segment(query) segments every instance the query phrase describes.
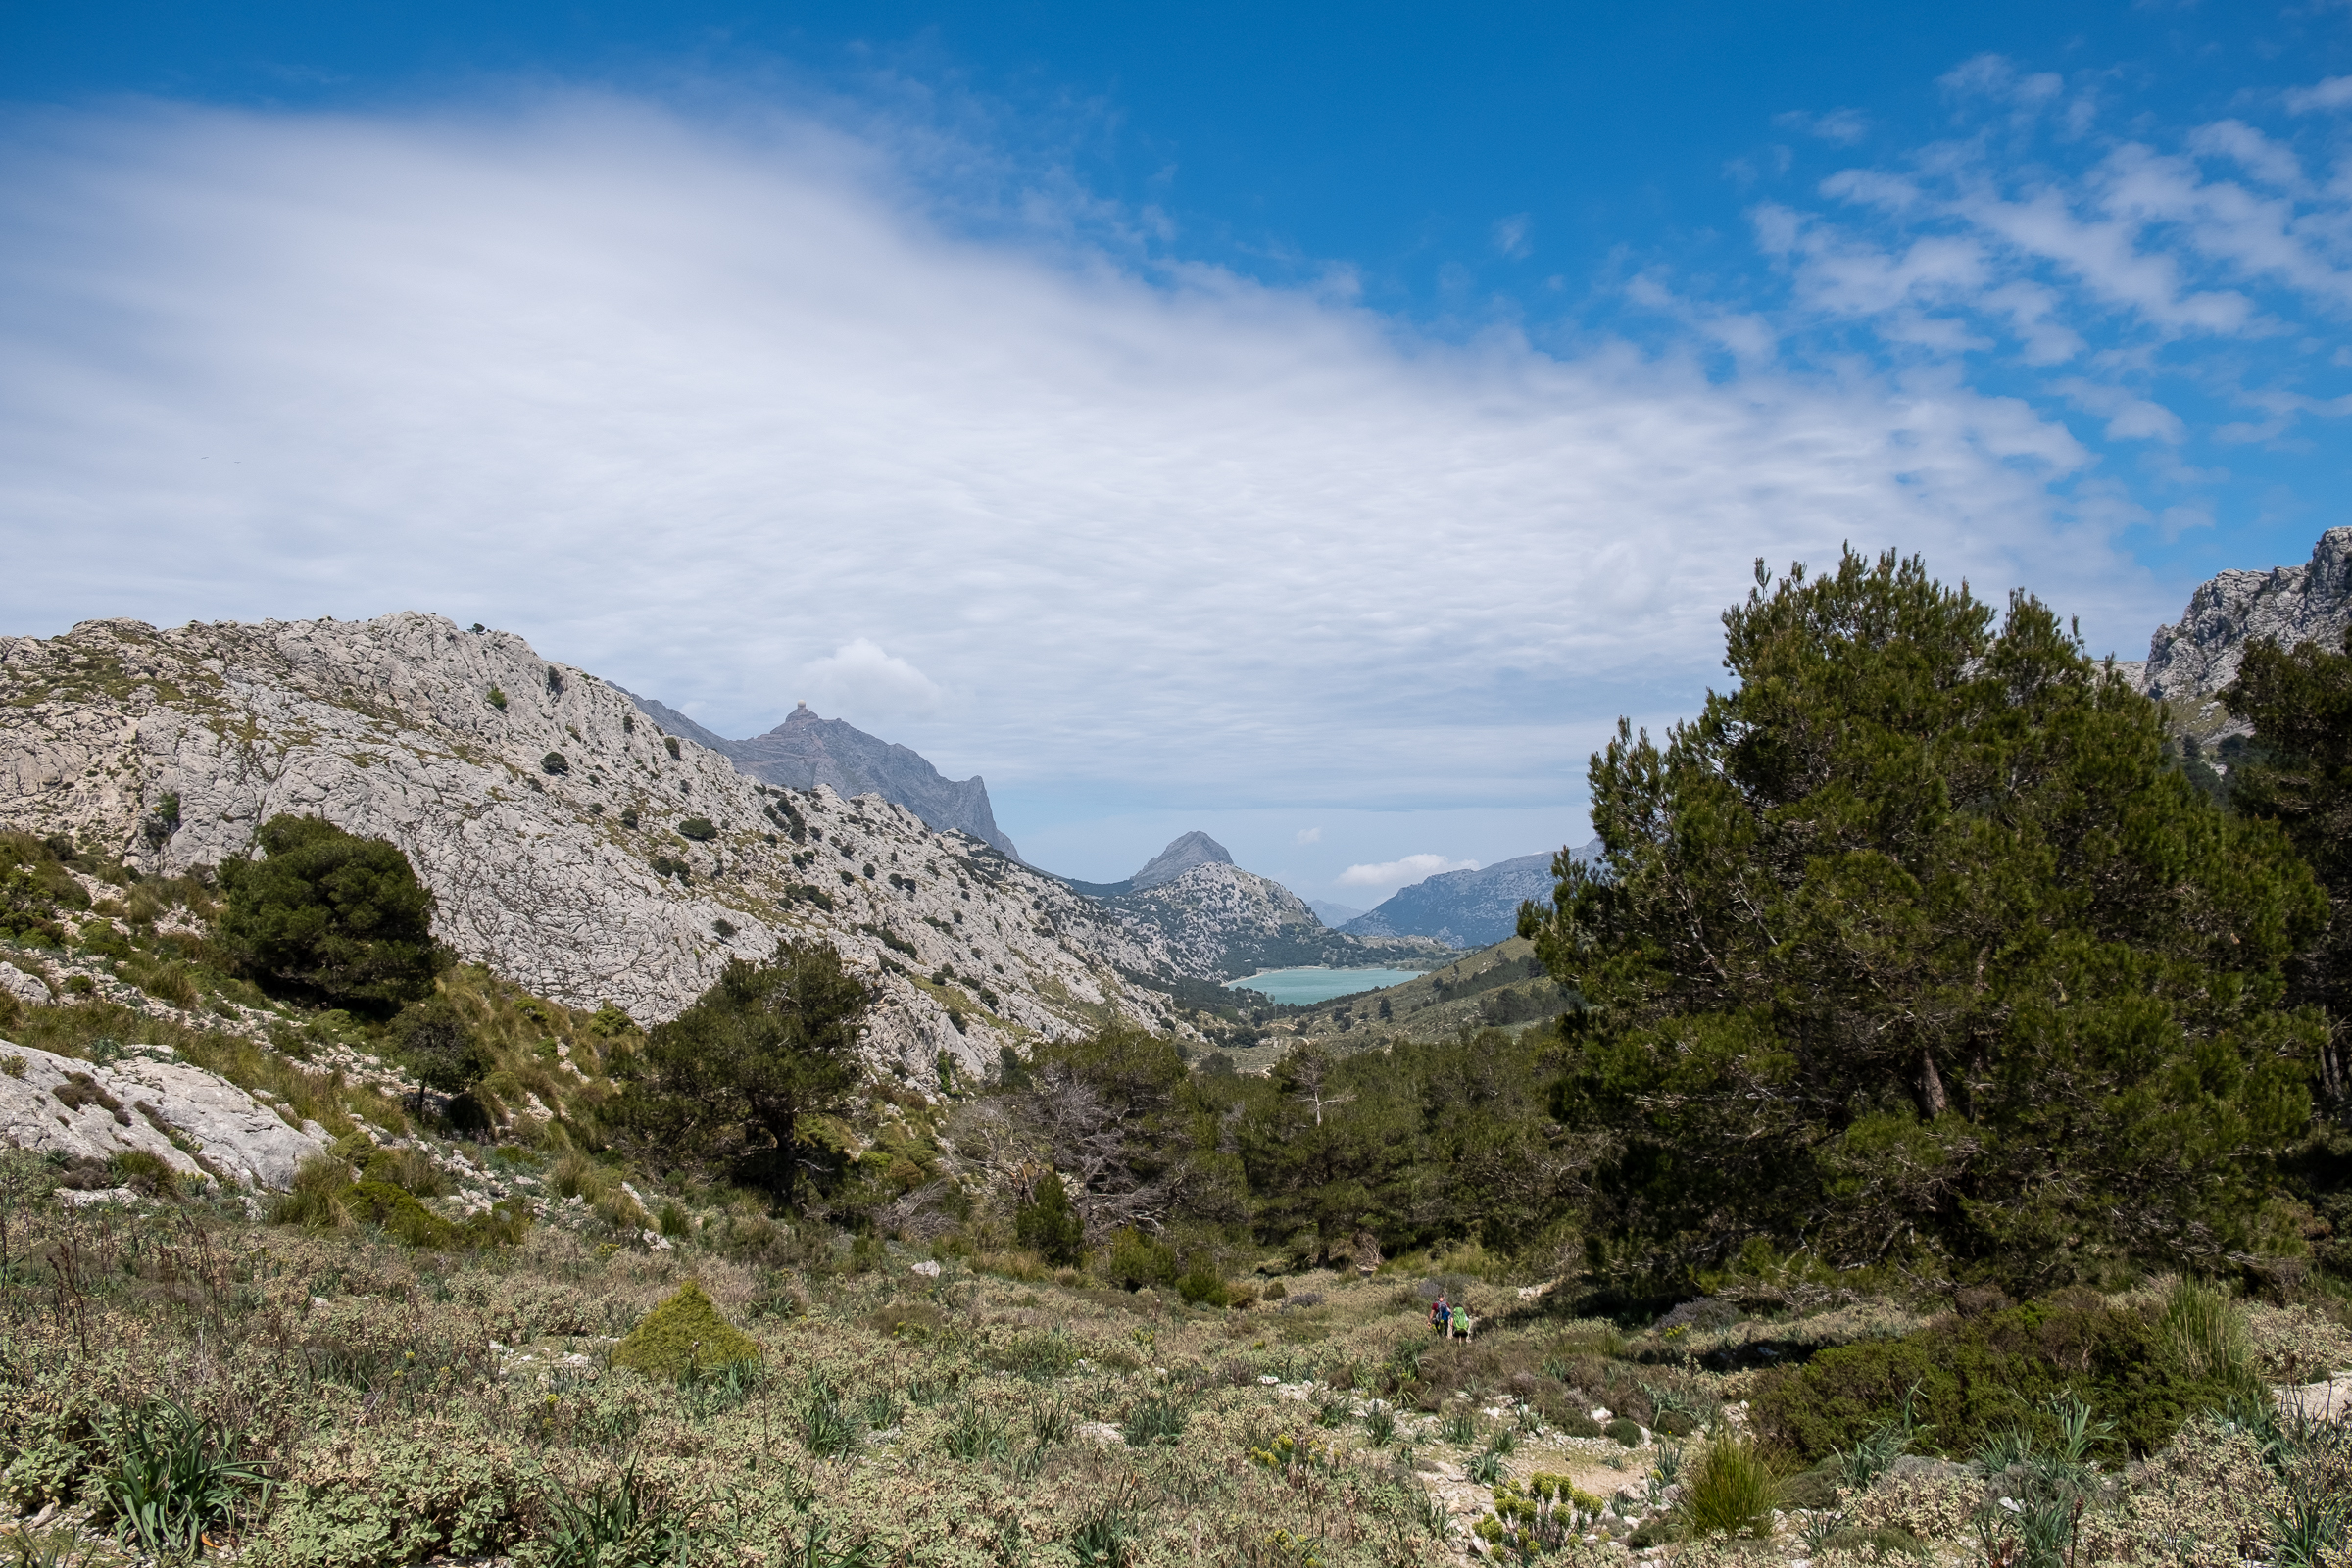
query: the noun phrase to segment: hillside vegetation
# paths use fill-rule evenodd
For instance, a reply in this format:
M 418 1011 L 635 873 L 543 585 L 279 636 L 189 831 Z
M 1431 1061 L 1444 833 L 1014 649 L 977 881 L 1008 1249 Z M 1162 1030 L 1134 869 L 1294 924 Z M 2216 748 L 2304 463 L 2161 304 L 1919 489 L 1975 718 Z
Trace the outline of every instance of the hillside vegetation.
M 283 1193 L 245 1192 L 146 1159 L 0 1152 L 0 1483 L 27 1562 L 233 1555 L 266 1563 L 1397 1565 L 1482 1558 L 2074 1568 L 2150 1561 L 2343 1568 L 2352 1484 L 2348 1082 L 2340 1045 L 2342 814 L 2352 789 L 2352 653 L 2251 654 L 2230 701 L 2255 728 L 2227 778 L 2191 779 L 2151 703 L 2082 656 L 2048 610 L 2021 596 L 2001 615 L 1900 560 L 1847 558 L 1832 574 L 1769 579 L 1725 618 L 1735 687 L 1659 742 L 1626 729 L 1592 764 L 1598 860 L 1559 859 L 1557 897 L 1522 912 L 1522 937 L 1376 996 L 1236 1019 L 1227 1052 L 1119 1017 L 919 1077 L 866 1045 L 882 988 L 813 931 L 737 956 L 674 1018 L 559 1005 L 427 942 L 433 896 L 393 846 L 291 815 L 261 824 L 266 858 L 163 879 L 68 838 L 0 838 L 0 1037 L 89 1063 L 166 1053 L 241 1084 L 320 1144 Z

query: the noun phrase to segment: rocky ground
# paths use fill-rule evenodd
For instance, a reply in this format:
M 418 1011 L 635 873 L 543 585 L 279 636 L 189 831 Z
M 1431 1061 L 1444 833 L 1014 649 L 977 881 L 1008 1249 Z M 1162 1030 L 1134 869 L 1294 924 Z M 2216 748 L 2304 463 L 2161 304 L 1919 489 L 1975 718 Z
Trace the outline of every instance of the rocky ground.
M 778 791 L 740 774 L 727 758 L 662 731 L 624 693 L 576 668 L 546 662 L 519 638 L 407 612 L 368 622 L 196 623 L 164 630 L 129 621 L 86 622 L 58 639 L 0 639 L 0 824 L 76 838 L 149 873 L 174 873 L 247 853 L 258 825 L 279 812 L 312 813 L 402 847 L 437 899 L 436 933 L 461 954 L 566 1004 L 618 1004 L 642 1023 L 670 1016 L 707 986 L 729 956 L 764 955 L 781 936 L 831 940 L 880 988 L 871 1040 L 877 1057 L 928 1082 L 942 1054 L 981 1071 L 1004 1046 L 1092 1028 L 1112 1017 L 1182 1035 L 1188 1026 L 1164 997 L 1123 976 L 1179 971 L 1199 956 L 964 835 L 933 833 L 908 811 L 876 798 Z

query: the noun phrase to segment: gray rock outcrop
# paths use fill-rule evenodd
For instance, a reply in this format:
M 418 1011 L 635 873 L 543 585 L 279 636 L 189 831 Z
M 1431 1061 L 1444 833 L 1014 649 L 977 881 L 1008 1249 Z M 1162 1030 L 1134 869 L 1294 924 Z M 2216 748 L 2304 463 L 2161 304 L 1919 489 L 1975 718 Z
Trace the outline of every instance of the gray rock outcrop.
M 1422 965 L 1443 955 L 1439 945 L 1422 939 L 1366 939 L 1330 931 L 1302 900 L 1282 885 L 1222 860 L 1202 860 L 1169 880 L 1108 900 L 1108 906 L 1138 937 L 1154 937 L 1164 945 L 1174 965 L 1186 973 L 1229 980 L 1267 969 L 1303 965 L 1365 967 L 1391 961 Z
M 1194 830 L 1179 836 L 1128 879 L 1129 891 L 1142 891 L 1173 881 L 1198 866 L 1208 864 L 1233 865 L 1232 856 L 1224 848 L 1204 832 Z
M 914 750 L 876 738 L 839 719 L 821 719 L 802 702 L 778 727 L 745 741 L 724 739 L 659 701 L 631 696 L 636 705 L 666 729 L 729 757 L 745 774 L 775 786 L 808 791 L 823 786 L 846 798 L 870 793 L 907 808 L 934 830 L 966 832 L 1018 860 L 1013 842 L 997 827 L 984 779 L 950 780 Z
M 240 1187 L 281 1192 L 290 1186 L 299 1161 L 327 1148 L 326 1132 L 315 1123 L 296 1125 L 234 1085 L 207 1071 L 155 1054 L 140 1054 L 102 1066 L 0 1041 L 0 1142 L 20 1149 L 102 1159 L 133 1150 L 153 1155 L 181 1175 L 203 1181 L 223 1180 Z
M 2119 662 L 2118 668 L 2142 692 L 2193 713 L 2236 678 L 2247 643 L 2267 638 L 2288 648 L 2310 641 L 2336 649 L 2352 619 L 2352 527 L 2336 527 L 2322 534 L 2307 564 L 2270 569 L 2224 571 L 2194 590 L 2180 621 L 2156 630 L 2145 662 Z
M 781 791 L 742 774 L 727 756 L 658 728 L 626 694 L 580 669 L 544 661 L 520 638 L 407 612 L 366 622 L 197 623 L 162 630 L 129 620 L 84 622 L 57 639 L 0 638 L 0 825 L 74 836 L 147 872 L 175 872 L 248 854 L 258 825 L 278 812 L 311 813 L 402 847 L 436 899 L 435 933 L 463 956 L 567 1005 L 620 1004 L 642 1023 L 670 1017 L 709 986 L 728 957 L 763 956 L 789 934 L 831 940 L 879 992 L 868 1045 L 881 1063 L 927 1083 L 942 1052 L 976 1073 L 1002 1046 L 1086 1031 L 1114 1015 L 1159 1030 L 1177 1028 L 1164 1000 L 1121 978 L 1175 967 L 1165 941 L 969 836 L 932 831 L 912 812 L 874 795 Z

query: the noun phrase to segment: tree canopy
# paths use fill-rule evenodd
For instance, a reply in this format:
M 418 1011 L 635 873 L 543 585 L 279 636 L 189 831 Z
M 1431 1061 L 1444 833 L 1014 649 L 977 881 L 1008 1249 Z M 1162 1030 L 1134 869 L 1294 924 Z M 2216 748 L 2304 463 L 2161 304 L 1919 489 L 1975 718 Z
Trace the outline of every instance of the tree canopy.
M 1658 745 L 1623 723 L 1589 774 L 1602 861 L 1591 869 L 1561 855 L 1552 906 L 1521 915 L 1553 974 L 1591 1004 L 1568 1016 L 1554 1112 L 1603 1143 L 1586 1217 L 1592 1260 L 1625 1280 L 1675 1281 L 1759 1245 L 1844 1264 L 1918 1256 L 2033 1285 L 2094 1275 L 2122 1253 L 2210 1265 L 2299 1250 L 2293 1224 L 2269 1187 L 2273 1156 L 2308 1123 L 2307 1083 L 2323 1030 L 2315 1016 L 2281 1009 L 2286 962 L 2325 921 L 2326 899 L 2277 827 L 2225 813 L 2166 762 L 2159 710 L 2089 660 L 2044 605 L 2013 595 L 2005 614 L 1931 579 L 1918 560 L 1847 554 L 1830 576 L 1768 575 L 1727 615 L 1726 667 L 1738 680 Z
M 730 959 L 713 985 L 678 1017 L 652 1030 L 643 1050 L 621 1069 L 627 1087 L 611 1114 L 615 1126 L 673 1158 L 720 1158 L 732 1163 L 740 1177 L 792 1200 L 805 1164 L 822 1146 L 811 1139 L 815 1119 L 840 1114 L 862 1077 L 857 1043 L 873 999 L 867 987 L 844 967 L 839 953 L 828 944 L 785 942 L 766 962 Z
M 225 902 L 220 924 L 221 939 L 239 967 L 265 985 L 345 1006 L 385 1013 L 429 993 L 442 956 L 430 933 L 434 897 L 418 880 L 405 853 L 384 839 L 354 836 L 320 817 L 281 814 L 265 823 L 255 838 L 266 858 L 230 860 L 219 869 Z

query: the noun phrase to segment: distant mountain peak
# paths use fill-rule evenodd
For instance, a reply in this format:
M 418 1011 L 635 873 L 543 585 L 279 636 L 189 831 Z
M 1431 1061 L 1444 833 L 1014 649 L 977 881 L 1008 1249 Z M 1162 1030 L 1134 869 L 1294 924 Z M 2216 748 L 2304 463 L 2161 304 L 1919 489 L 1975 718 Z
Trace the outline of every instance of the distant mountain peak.
M 2325 530 L 2306 564 L 2260 570 L 2224 570 L 2194 590 L 2180 621 L 2156 629 L 2147 661 L 2118 661 L 2121 671 L 2150 697 L 2182 702 L 2215 695 L 2236 678 L 2247 643 L 2267 637 L 2289 649 L 2308 641 L 2334 648 L 2352 617 L 2352 526 Z
M 1194 830 L 1177 837 L 1157 856 L 1149 861 L 1128 880 L 1130 888 L 1137 891 L 1160 885 L 1173 880 L 1197 866 L 1209 863 L 1234 864 L 1231 854 L 1203 831 Z
M 723 739 L 662 703 L 629 694 L 638 708 L 665 728 L 728 757 L 742 773 L 772 785 L 807 790 L 824 784 L 846 799 L 872 792 L 910 810 L 935 831 L 961 830 L 1018 860 L 1018 851 L 996 824 L 984 781 L 978 776 L 959 781 L 946 779 L 931 762 L 909 748 L 881 740 L 842 720 L 822 718 L 801 700 L 781 723 L 762 735 L 744 740 Z
M 1427 937 L 1460 948 L 1482 948 L 1515 935 L 1518 906 L 1525 900 L 1547 901 L 1552 893 L 1551 854 L 1538 854 L 1506 859 L 1482 868 L 1436 874 L 1400 890 L 1370 912 L 1346 923 L 1341 930 L 1361 938 Z M 1601 845 L 1595 840 L 1572 854 L 1590 863 L 1597 858 Z

